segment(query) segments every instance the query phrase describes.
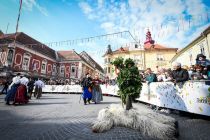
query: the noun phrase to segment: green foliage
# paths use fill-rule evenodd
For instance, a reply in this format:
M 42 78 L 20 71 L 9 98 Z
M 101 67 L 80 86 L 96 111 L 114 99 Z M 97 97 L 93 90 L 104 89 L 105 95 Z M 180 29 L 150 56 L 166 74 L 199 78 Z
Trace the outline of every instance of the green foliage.
M 125 60 L 125 66 L 126 68 L 131 67 L 133 67 L 135 64 L 133 60 L 129 58 Z
M 124 64 L 122 60 L 120 57 L 119 59 L 114 60 L 113 64 L 116 64 L 121 67 L 120 72 L 117 78 L 117 83 L 119 87 L 118 95 L 120 95 L 121 99 L 124 104 L 126 103 L 126 95 L 132 96 L 130 97 L 133 99 L 138 98 L 142 87 L 141 78 L 139 74 L 138 68 L 135 65 L 134 61 L 131 59 L 130 58 L 125 60 Z
M 208 89 L 209 93 L 210 91 L 210 86 Z
M 123 64 L 124 59 L 121 57 L 119 57 L 114 60 L 116 61 L 111 62 L 111 64 L 120 69 L 123 68 L 124 65 Z

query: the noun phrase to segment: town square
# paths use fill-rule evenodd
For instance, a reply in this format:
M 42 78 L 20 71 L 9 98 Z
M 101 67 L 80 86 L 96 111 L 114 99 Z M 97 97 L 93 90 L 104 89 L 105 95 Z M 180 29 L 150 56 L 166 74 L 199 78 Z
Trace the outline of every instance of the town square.
M 179 140 L 196 139 L 206 140 L 210 139 L 209 133 L 210 127 L 210 2 L 205 0 L 77 0 L 0 0 L 0 111 L 0 140 L 27 140 L 32 139 L 41 140 L 75 140 L 79 139 L 84 140 L 98 139 L 103 140 L 157 140 L 175 139 Z

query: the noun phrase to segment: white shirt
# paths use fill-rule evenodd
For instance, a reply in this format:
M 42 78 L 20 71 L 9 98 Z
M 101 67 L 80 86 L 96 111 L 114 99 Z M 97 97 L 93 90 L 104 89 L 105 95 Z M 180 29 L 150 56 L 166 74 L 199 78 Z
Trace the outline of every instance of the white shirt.
M 38 81 L 35 81 L 34 85 L 39 87 L 42 88 L 46 85 L 40 80 L 36 80 Z
M 25 77 L 23 77 L 20 79 L 20 83 L 26 86 L 27 86 L 27 85 L 29 81 L 29 79 Z
M 20 76 L 15 76 L 14 78 L 13 76 L 12 82 L 9 87 L 10 90 L 11 88 L 14 84 L 19 84 L 20 82 Z

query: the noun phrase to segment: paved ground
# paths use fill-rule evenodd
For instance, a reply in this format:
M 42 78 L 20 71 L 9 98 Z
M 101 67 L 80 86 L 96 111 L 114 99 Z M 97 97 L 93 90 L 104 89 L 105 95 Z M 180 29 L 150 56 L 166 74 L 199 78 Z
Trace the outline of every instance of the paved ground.
M 107 139 L 112 140 L 128 140 L 151 139 L 134 130 L 126 128 L 120 127 L 116 127 L 107 132 L 103 133 L 97 134 L 91 132 L 91 124 L 95 119 L 99 110 L 107 106 L 112 103 L 120 103 L 119 98 L 115 97 L 104 97 L 104 101 L 100 104 L 92 104 L 84 106 L 81 100 L 79 104 L 80 95 L 70 94 L 67 95 L 63 94 L 44 94 L 42 98 L 38 100 L 33 99 L 30 103 L 26 105 L 14 106 L 6 106 L 3 100 L 4 96 L 0 94 L 0 139 L 5 140 L 28 140 L 32 139 L 37 140 L 84 140 L 88 139 L 101 140 Z M 180 135 L 179 139 L 183 140 L 188 139 L 196 140 L 200 139 L 204 140 L 210 139 L 209 130 L 210 132 L 210 121 L 200 117 L 192 116 L 189 117 L 189 114 L 180 115 L 170 114 L 178 120 L 179 124 L 179 129 Z M 147 107 L 147 106 L 136 102 L 135 106 Z

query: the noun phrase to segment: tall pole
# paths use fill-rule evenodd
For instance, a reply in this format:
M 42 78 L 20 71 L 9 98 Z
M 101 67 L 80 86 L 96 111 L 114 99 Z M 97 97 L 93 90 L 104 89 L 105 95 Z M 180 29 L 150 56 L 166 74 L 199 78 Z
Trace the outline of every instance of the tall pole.
M 8 29 L 9 25 L 9 24 L 8 22 L 5 34 L 7 34 Z
M 16 41 L 18 29 L 20 16 L 21 12 L 22 4 L 22 0 L 20 0 L 20 3 L 18 15 L 16 27 L 15 38 L 14 42 L 14 46 L 16 46 Z

